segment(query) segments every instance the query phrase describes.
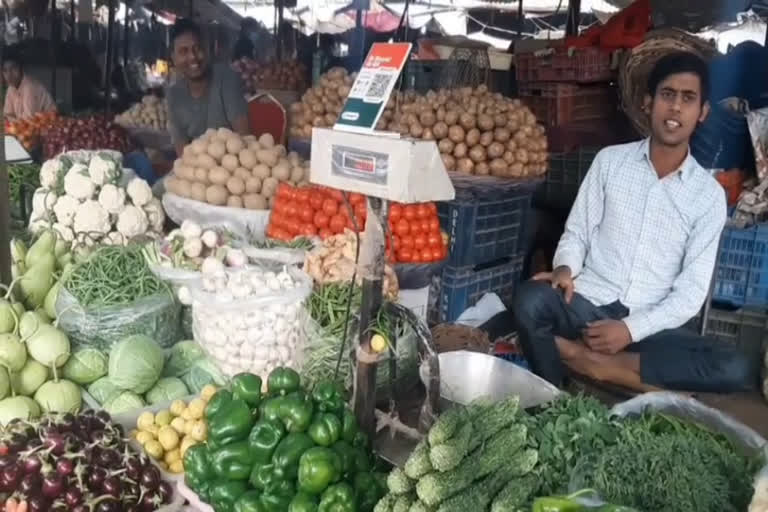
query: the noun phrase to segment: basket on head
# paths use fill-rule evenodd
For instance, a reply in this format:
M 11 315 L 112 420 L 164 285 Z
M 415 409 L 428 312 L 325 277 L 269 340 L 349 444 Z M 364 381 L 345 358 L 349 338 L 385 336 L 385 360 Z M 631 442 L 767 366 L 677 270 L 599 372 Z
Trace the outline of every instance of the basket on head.
M 619 84 L 621 95 L 622 107 L 635 128 L 644 136 L 650 133 L 648 116 L 643 109 L 644 98 L 647 92 L 647 79 L 653 67 L 660 58 L 671 53 L 684 51 L 693 53 L 708 61 L 717 54 L 716 48 L 705 40 L 679 29 L 671 28 L 665 28 L 652 31 L 648 33 L 643 43 L 634 48 L 626 54 L 620 67 L 619 78 Z

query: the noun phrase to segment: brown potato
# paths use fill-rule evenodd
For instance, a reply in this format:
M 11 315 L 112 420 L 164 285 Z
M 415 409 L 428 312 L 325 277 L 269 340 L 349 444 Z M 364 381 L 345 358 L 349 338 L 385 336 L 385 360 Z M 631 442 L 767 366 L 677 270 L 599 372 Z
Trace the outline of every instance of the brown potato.
M 450 126 L 448 134 L 449 138 L 455 143 L 463 142 L 465 139 L 465 132 L 462 126 L 456 125 L 452 125 L 454 126 Z
M 472 128 L 467 132 L 466 139 L 467 144 L 471 147 L 476 145 L 479 143 L 481 134 L 477 128 Z
M 448 134 L 448 125 L 442 121 L 437 121 L 432 128 L 432 131 L 436 139 L 441 139 L 445 138 Z
M 458 171 L 463 173 L 472 174 L 474 169 L 474 162 L 468 158 L 461 158 L 456 162 L 456 167 Z
M 453 141 L 447 138 L 445 138 L 440 140 L 438 144 L 438 148 L 440 152 L 446 154 L 450 154 L 453 152 L 455 145 Z
M 504 145 L 498 142 L 492 142 L 488 147 L 487 151 L 489 158 L 493 159 L 497 159 L 501 157 L 505 153 L 505 149 Z
M 493 142 L 494 138 L 492 130 L 487 132 L 483 132 L 480 137 L 479 142 L 482 146 L 487 147 Z
M 455 171 L 456 169 L 456 161 L 454 157 L 452 155 L 448 154 L 441 154 L 441 158 L 445 167 L 447 171 Z
M 480 145 L 474 145 L 469 151 L 469 158 L 476 163 L 485 162 L 487 157 L 485 148 Z
M 466 157 L 468 151 L 468 147 L 467 146 L 464 142 L 459 142 L 461 143 L 456 144 L 454 148 L 453 155 L 457 158 L 462 158 Z

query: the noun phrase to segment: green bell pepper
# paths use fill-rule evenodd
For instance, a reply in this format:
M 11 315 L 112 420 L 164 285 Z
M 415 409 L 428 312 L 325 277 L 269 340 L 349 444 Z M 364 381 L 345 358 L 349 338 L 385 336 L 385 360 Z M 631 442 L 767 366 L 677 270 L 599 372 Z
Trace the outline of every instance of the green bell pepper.
M 370 453 L 366 450 L 357 447 L 353 447 L 353 453 L 354 455 L 353 460 L 354 472 L 368 472 L 372 470 L 373 465 L 371 461 Z
M 261 501 L 261 494 L 257 491 L 250 490 L 240 496 L 234 506 L 233 512 L 265 512 L 266 510 Z
M 217 448 L 236 441 L 246 440 L 254 424 L 254 419 L 247 403 L 239 399 L 233 399 L 218 409 L 215 415 L 208 419 L 208 426 L 209 442 L 212 441 Z
M 371 512 L 381 497 L 385 494 L 380 488 L 377 480 L 372 473 L 366 472 L 361 472 L 354 475 L 353 485 L 358 505 L 359 512 Z
M 533 503 L 532 512 L 581 512 L 586 510 L 585 506 L 573 500 L 566 497 L 541 497 L 535 499 Z
M 318 508 L 318 512 L 357 512 L 357 504 L 353 488 L 347 482 L 342 482 L 328 487 L 322 495 Z
M 210 421 L 214 417 L 227 405 L 233 400 L 233 394 L 229 391 L 225 389 L 221 389 L 212 396 L 205 408 L 204 413 L 205 418 Z
M 305 492 L 299 490 L 290 503 L 288 508 L 288 512 L 316 512 L 318 507 L 318 501 L 317 497 Z
M 307 400 L 300 394 L 292 394 L 287 396 L 283 397 L 278 407 L 278 415 L 285 425 L 288 432 L 296 433 L 297 432 L 305 432 L 311 423 L 313 415 L 313 404 L 311 400 Z
M 359 430 L 354 436 L 352 443 L 354 447 L 365 450 L 369 450 L 369 440 L 368 435 L 364 432 Z
M 223 479 L 230 480 L 246 480 L 249 478 L 254 461 L 247 441 L 239 441 L 228 444 L 212 453 L 211 457 L 213 469 L 217 476 Z
M 271 487 L 261 495 L 261 502 L 266 512 L 285 512 L 296 493 L 296 490 L 292 482 L 286 481 L 281 481 Z
M 355 450 L 348 442 L 341 440 L 332 445 L 331 448 L 339 456 L 341 463 L 341 474 L 345 477 L 355 472 Z
M 315 415 L 307 431 L 308 434 L 317 445 L 328 447 L 340 439 L 342 424 L 338 417 L 331 413 L 319 413 Z
M 198 491 L 195 487 L 208 482 L 212 479 L 214 474 L 212 466 L 210 463 L 208 450 L 205 444 L 199 443 L 188 448 L 185 453 L 183 460 L 185 471 L 185 480 L 192 489 Z
M 275 471 L 276 467 L 272 464 L 257 464 L 252 469 L 249 479 L 249 483 L 255 488 L 261 491 L 265 491 L 279 482 L 282 477 Z
M 280 410 L 285 397 L 279 396 L 263 400 L 259 407 L 259 418 L 269 420 L 280 420 Z
M 241 373 L 234 376 L 231 381 L 231 389 L 234 397 L 243 401 L 253 408 L 258 407 L 261 401 L 262 381 L 259 376 L 249 373 Z
M 311 438 L 303 433 L 289 433 L 280 442 L 276 448 L 272 457 L 272 462 L 276 469 L 282 471 L 287 479 L 295 480 L 297 477 L 299 461 L 304 452 L 315 446 Z
M 312 389 L 312 398 L 321 412 L 339 413 L 345 408 L 345 402 L 341 392 L 336 384 L 331 381 L 321 381 Z
M 239 480 L 234 481 L 217 481 L 212 484 L 210 488 L 210 502 L 214 507 L 217 512 L 221 510 L 227 511 L 232 510 L 236 502 L 247 490 L 247 485 L 245 481 Z
M 253 460 L 255 462 L 263 464 L 270 462 L 273 453 L 280 441 L 285 435 L 285 428 L 281 421 L 277 420 L 261 419 L 255 423 L 248 437 L 248 442 Z
M 300 389 L 300 376 L 294 369 L 283 367 L 276 368 L 269 374 L 267 382 L 268 392 L 272 395 L 284 395 Z
M 303 453 L 299 461 L 298 480 L 299 489 L 309 493 L 318 495 L 324 491 L 330 484 L 339 481 L 341 474 L 341 461 L 337 453 L 328 448 L 318 446 L 309 449 Z
M 351 410 L 345 408 L 342 414 L 342 439 L 348 443 L 353 443 L 355 439 L 355 435 L 359 432 L 358 424 L 356 418 Z

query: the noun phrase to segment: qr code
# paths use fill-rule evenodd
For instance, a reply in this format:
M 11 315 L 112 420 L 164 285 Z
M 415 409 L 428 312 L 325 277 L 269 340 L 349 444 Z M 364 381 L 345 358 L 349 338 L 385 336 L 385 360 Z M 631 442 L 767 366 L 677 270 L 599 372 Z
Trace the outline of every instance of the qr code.
M 383 98 L 385 95 L 392 80 L 392 74 L 376 73 L 371 77 L 370 84 L 365 95 L 368 98 Z

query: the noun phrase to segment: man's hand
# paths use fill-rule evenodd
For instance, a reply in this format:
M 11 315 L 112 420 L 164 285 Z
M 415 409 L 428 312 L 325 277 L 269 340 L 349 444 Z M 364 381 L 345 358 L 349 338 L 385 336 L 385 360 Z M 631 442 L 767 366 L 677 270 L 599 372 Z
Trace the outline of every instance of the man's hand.
M 601 320 L 587 324 L 587 328 L 583 331 L 585 343 L 594 351 L 611 355 L 618 353 L 628 346 L 633 341 L 629 330 L 627 326 L 623 321 L 617 320 Z
M 567 266 L 560 266 L 552 272 L 547 272 L 539 273 L 533 276 L 533 280 L 549 281 L 556 290 L 558 288 L 563 290 L 565 302 L 570 304 L 574 291 L 574 285 L 571 273 L 571 269 Z

